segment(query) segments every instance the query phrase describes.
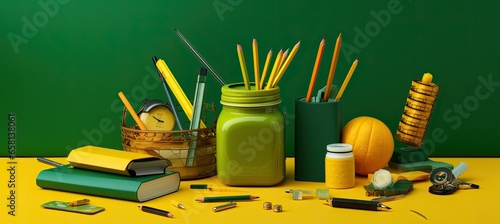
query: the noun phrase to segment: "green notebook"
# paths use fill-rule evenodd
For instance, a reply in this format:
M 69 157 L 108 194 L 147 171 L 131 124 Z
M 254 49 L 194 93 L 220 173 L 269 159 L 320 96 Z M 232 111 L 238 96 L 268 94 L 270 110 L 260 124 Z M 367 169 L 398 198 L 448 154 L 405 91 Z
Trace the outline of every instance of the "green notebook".
M 76 168 L 69 165 L 66 165 L 44 170 L 39 173 L 36 179 L 36 184 L 42 188 L 92 195 L 114 198 L 133 201 L 142 202 L 175 192 L 179 189 L 180 183 L 180 174 L 174 171 L 166 170 L 165 174 L 159 174 L 135 177 L 127 176 Z

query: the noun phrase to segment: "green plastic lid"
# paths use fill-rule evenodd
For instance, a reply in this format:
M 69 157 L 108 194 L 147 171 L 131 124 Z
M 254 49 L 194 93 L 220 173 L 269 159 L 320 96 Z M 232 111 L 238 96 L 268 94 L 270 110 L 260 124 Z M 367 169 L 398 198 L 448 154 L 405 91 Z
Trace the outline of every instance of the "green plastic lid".
M 225 85 L 221 89 L 222 94 L 221 97 L 221 101 L 220 101 L 222 105 L 232 106 L 247 107 L 270 106 L 275 105 L 281 103 L 280 95 L 279 94 L 280 90 L 277 86 L 273 88 L 269 89 L 255 90 L 254 82 L 250 84 L 251 90 L 246 89 L 244 83 L 234 83 Z

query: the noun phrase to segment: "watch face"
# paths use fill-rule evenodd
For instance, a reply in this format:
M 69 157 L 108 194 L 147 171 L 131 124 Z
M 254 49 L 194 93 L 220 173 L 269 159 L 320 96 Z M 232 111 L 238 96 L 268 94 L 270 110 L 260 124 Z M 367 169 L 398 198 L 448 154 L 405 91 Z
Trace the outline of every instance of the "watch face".
M 149 131 L 150 130 L 172 130 L 174 127 L 175 121 L 174 116 L 171 110 L 166 107 L 162 106 L 159 105 L 152 108 L 149 111 L 140 113 L 140 118 L 143 122 Z

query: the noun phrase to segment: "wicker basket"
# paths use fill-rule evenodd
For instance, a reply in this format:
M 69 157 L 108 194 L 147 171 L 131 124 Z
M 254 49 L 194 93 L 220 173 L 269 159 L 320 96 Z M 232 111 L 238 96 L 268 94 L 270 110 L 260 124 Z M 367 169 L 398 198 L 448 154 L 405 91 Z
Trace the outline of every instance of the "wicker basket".
M 126 120 L 127 111 L 124 107 L 122 118 L 121 132 L 122 138 L 122 145 L 125 151 L 137 152 L 152 155 L 170 160 L 173 165 L 167 168 L 179 172 L 182 180 L 196 179 L 208 177 L 212 176 L 216 174 L 216 112 L 214 104 L 204 104 L 203 113 L 203 121 L 207 127 L 194 130 L 170 131 L 144 131 L 139 129 L 136 125 L 127 127 Z M 198 132 L 194 160 L 192 166 L 186 166 L 187 156 L 193 132 Z M 213 122 L 207 123 L 207 117 L 213 117 Z

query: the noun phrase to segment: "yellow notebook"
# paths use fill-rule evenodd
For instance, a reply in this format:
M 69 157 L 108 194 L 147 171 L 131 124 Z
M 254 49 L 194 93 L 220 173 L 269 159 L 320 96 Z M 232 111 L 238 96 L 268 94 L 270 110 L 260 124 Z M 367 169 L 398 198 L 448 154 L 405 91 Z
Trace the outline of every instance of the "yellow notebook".
M 170 164 L 169 160 L 163 159 L 146 154 L 142 154 L 138 153 L 119 150 L 93 146 L 83 146 L 85 147 L 78 148 L 71 151 L 67 158 L 69 162 L 73 167 L 111 173 L 129 176 L 140 176 L 165 173 L 165 170 Z

